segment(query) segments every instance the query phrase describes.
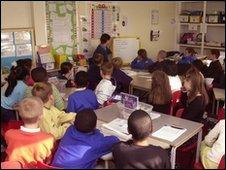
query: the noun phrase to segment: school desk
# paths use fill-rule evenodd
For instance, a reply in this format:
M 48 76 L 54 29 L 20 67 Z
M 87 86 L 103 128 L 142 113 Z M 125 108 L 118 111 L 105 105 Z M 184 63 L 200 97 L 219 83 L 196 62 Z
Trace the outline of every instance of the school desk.
M 163 114 L 159 113 L 162 115 L 158 118 L 153 120 L 153 132 L 154 132 L 161 128 L 162 126 L 167 125 L 172 125 L 185 128 L 188 129 L 182 135 L 172 142 L 154 137 L 150 135 L 149 142 L 154 145 L 160 146 L 163 148 L 169 148 L 171 145 L 171 168 L 175 170 L 176 154 L 176 149 L 184 143 L 190 139 L 197 134 L 198 134 L 197 148 L 196 153 L 196 162 L 200 161 L 199 160 L 199 156 L 200 146 L 202 138 L 202 130 L 203 124 L 180 118 L 168 115 Z M 128 115 L 133 111 L 126 110 L 121 107 L 120 108 L 120 104 L 115 104 L 99 109 L 95 110 L 96 114 L 97 114 L 98 120 L 97 127 L 106 135 L 115 135 L 119 137 L 119 139 L 123 140 L 124 141 L 129 139 L 125 138 L 114 132 L 109 130 L 110 131 L 102 130 L 104 129 L 100 127 L 103 123 L 107 123 L 111 121 L 109 118 L 113 117 L 114 120 L 115 114 L 120 118 L 125 117 L 123 118 L 128 117 Z M 101 119 L 102 115 L 103 116 L 107 114 L 108 116 L 108 121 L 103 121 L 107 119 Z M 127 116 L 124 115 L 127 114 Z M 118 112 L 120 113 L 115 113 Z
M 212 110 L 212 114 L 214 114 L 215 103 L 215 99 L 217 101 L 216 112 L 217 115 L 218 113 L 220 99 L 221 100 L 225 101 L 225 89 L 215 88 L 213 88 L 214 95 L 213 102 L 214 100 Z

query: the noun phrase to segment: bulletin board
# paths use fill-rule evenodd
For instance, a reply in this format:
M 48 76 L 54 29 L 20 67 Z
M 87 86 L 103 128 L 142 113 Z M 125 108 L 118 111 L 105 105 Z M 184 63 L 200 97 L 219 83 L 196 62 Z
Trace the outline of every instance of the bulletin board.
M 101 2 L 87 1 L 85 6 L 86 8 L 86 14 L 82 16 L 79 16 L 80 34 L 80 44 L 79 48 L 82 53 L 88 58 L 92 57 L 93 52 L 95 49 L 97 44 L 95 43 L 99 43 L 99 40 L 102 34 L 105 33 L 109 34 L 112 37 L 118 37 L 119 35 L 119 31 L 118 27 L 119 23 L 120 11 L 119 7 L 116 2 L 105 2 L 107 1 Z
M 76 21 L 76 6 L 75 1 L 47 1 L 46 4 L 46 13 L 48 42 L 53 48 L 53 55 L 54 53 L 61 54 L 65 54 L 69 56 L 71 56 L 77 52 L 77 42 Z
M 140 48 L 140 43 L 139 38 L 133 37 L 115 37 L 117 38 L 113 38 L 112 48 L 113 50 L 113 59 L 114 57 L 118 57 L 122 58 L 124 64 L 131 63 L 132 60 L 137 56 L 137 52 Z
M 33 59 L 34 53 L 34 48 L 33 29 L 4 29 L 2 30 L 1 31 L 1 69 L 2 69 L 4 73 L 8 73 L 11 67 L 13 62 L 18 60 L 21 59 L 29 58 Z

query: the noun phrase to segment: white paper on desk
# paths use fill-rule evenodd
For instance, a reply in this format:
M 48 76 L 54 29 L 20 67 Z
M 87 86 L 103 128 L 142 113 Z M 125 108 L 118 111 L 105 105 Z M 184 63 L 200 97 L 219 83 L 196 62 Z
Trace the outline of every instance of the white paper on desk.
M 138 73 L 134 71 L 130 70 L 121 70 L 124 72 L 128 75 L 131 76 L 136 76 Z
M 148 113 L 150 116 L 152 120 L 159 118 L 161 115 L 162 114 L 152 112 L 148 112 Z
M 128 127 L 127 122 L 127 121 L 128 120 L 124 119 L 117 118 L 112 121 L 106 124 L 103 124 L 102 126 L 108 129 L 118 133 L 120 134 L 129 135 L 127 128 Z
M 164 126 L 158 130 L 153 133 L 152 136 L 155 137 L 170 141 L 171 142 L 173 142 L 175 140 L 184 133 L 187 129 L 183 128 L 185 129 L 179 129 L 171 127 L 171 126 L 166 125 Z

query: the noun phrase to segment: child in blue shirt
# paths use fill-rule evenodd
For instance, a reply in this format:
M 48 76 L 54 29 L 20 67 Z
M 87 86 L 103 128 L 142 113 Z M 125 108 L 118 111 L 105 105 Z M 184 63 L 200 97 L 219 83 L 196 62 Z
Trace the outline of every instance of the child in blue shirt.
M 52 162 L 52 166 L 62 168 L 66 168 L 71 169 L 69 168 L 84 169 L 82 168 L 91 169 L 96 165 L 97 159 L 106 154 L 110 152 L 113 145 L 119 142 L 118 138 L 114 136 L 104 136 L 97 128 L 96 130 L 97 117 L 94 111 L 90 109 L 86 109 L 77 113 L 74 124 L 69 127 L 61 140 Z
M 132 61 L 131 66 L 132 69 L 137 69 L 144 70 L 148 69 L 149 66 L 153 64 L 153 61 L 147 57 L 147 53 L 145 49 L 139 49 L 138 52 L 138 56 Z
M 2 88 L 1 93 L 1 115 L 2 117 L 1 122 L 7 122 L 11 120 L 15 120 L 16 119 L 15 110 L 14 110 L 16 105 L 19 102 L 23 99 L 27 85 L 25 84 L 25 80 L 28 75 L 29 77 L 29 70 L 23 66 L 17 66 L 12 68 L 8 77 L 7 78 L 7 84 Z
M 185 54 L 184 55 L 178 63 L 181 64 L 190 64 L 194 61 L 196 60 L 195 53 L 196 55 L 196 53 L 193 48 L 189 47 L 188 46 L 185 50 Z
M 80 71 L 75 75 L 75 79 L 76 91 L 69 96 L 68 101 L 67 112 L 76 112 L 76 113 L 86 108 L 95 109 L 97 109 L 99 105 L 95 94 L 92 90 L 86 88 L 88 84 L 88 73 L 84 71 Z

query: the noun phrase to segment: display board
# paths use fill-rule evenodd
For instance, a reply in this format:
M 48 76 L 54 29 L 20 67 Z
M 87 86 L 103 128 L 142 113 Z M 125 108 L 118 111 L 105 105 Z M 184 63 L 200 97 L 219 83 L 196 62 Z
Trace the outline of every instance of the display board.
M 123 62 L 126 63 L 131 63 L 132 60 L 137 56 L 137 52 L 140 48 L 140 43 L 139 38 L 135 38 L 129 37 L 131 38 L 116 37 L 118 38 L 113 38 L 112 49 L 113 47 L 113 57 L 118 57 L 122 58 Z
M 47 33 L 48 37 L 48 42 L 53 48 L 53 53 L 61 54 L 65 54 L 69 56 L 74 55 L 77 51 L 77 41 L 76 20 L 76 6 L 75 1 L 47 1 L 46 4 Z
M 34 46 L 33 37 L 33 29 L 5 29 L 1 30 L 1 67 L 3 71 L 4 72 L 8 72 L 12 66 L 12 63 L 20 59 L 29 58 L 33 59 Z

